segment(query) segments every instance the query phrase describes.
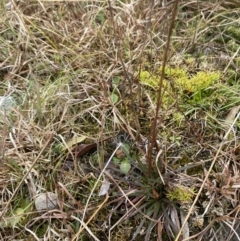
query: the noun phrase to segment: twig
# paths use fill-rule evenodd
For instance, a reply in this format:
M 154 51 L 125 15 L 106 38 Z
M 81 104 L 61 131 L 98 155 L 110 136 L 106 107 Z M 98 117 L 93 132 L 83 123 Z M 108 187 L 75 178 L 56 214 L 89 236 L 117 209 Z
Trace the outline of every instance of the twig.
M 49 138 L 49 139 L 44 146 L 32 164 L 29 169 L 23 177 L 22 179 L 16 188 L 11 197 L 8 201 L 6 205 L 0 215 L 0 221 L 2 218 L 5 214 L 7 210 L 13 199 L 19 190 L 21 186 L 26 179 L 36 163 L 39 159 L 46 148 L 49 144 L 52 139 L 53 138 Z
M 166 46 L 163 59 L 163 64 L 158 88 L 157 99 L 157 105 L 156 110 L 155 117 L 152 124 L 150 131 L 148 141 L 149 139 L 149 147 L 147 153 L 148 171 L 150 176 L 151 172 L 153 163 L 152 160 L 152 151 L 154 147 L 156 144 L 156 129 L 159 111 L 162 104 L 162 91 L 165 68 L 167 61 L 169 50 L 172 33 L 172 32 L 174 28 L 174 24 L 177 12 L 178 4 L 179 4 L 179 0 L 176 0 L 175 3 L 172 15 L 171 21 L 167 38 Z

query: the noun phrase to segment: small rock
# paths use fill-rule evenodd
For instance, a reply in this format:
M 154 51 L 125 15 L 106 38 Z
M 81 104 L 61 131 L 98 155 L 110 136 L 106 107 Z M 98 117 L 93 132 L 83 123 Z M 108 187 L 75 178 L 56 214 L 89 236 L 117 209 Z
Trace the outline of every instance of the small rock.
M 10 96 L 0 96 L 0 110 L 3 111 L 7 112 L 7 113 L 11 111 L 11 107 L 12 109 L 15 105 L 15 102 L 13 98 Z
M 58 208 L 57 197 L 56 193 L 48 192 L 46 193 L 42 193 L 37 196 L 35 200 L 35 206 L 37 211 L 50 210 L 52 210 Z

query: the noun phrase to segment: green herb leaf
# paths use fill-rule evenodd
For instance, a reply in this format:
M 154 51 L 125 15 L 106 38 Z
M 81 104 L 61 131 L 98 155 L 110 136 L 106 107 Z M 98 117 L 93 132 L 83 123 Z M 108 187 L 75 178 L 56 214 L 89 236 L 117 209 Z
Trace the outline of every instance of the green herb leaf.
M 114 105 L 115 104 L 118 102 L 118 95 L 117 95 L 113 93 L 112 93 L 110 97 Z
M 127 174 L 131 168 L 131 166 L 130 162 L 126 159 L 122 161 L 120 166 L 120 170 L 125 174 Z

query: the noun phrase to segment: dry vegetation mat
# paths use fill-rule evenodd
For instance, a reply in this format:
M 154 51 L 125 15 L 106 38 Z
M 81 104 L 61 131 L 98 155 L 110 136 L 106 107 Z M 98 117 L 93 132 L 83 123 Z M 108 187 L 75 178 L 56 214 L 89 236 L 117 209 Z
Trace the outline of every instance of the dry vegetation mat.
M 108 241 L 141 240 L 175 241 L 190 240 L 240 240 L 239 218 L 240 154 L 239 128 L 240 102 L 240 5 L 238 0 L 225 1 L 217 0 L 182 1 L 152 0 L 66 1 L 36 1 L 2 0 L 0 10 L 0 171 L 0 240 L 77 240 L 82 241 L 93 240 Z

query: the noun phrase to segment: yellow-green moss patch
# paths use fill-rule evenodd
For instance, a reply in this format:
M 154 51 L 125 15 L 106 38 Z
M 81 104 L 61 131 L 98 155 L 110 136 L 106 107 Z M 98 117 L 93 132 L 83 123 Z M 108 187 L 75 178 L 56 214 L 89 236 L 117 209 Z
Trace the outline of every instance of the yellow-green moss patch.
M 165 72 L 165 79 L 164 83 L 168 85 L 168 79 L 171 78 L 171 80 L 175 82 L 174 83 L 180 90 L 187 91 L 193 93 L 200 90 L 203 90 L 214 84 L 218 79 L 219 81 L 220 76 L 219 72 L 201 71 L 200 71 L 193 75 L 188 74 L 188 73 L 185 69 L 177 67 L 175 68 L 166 67 Z M 144 71 L 144 70 L 140 72 L 140 82 L 144 85 L 148 86 L 154 89 L 156 89 L 157 88 L 159 83 L 160 77 L 161 67 L 159 70 L 159 74 L 155 75 L 153 75 L 147 71 Z

